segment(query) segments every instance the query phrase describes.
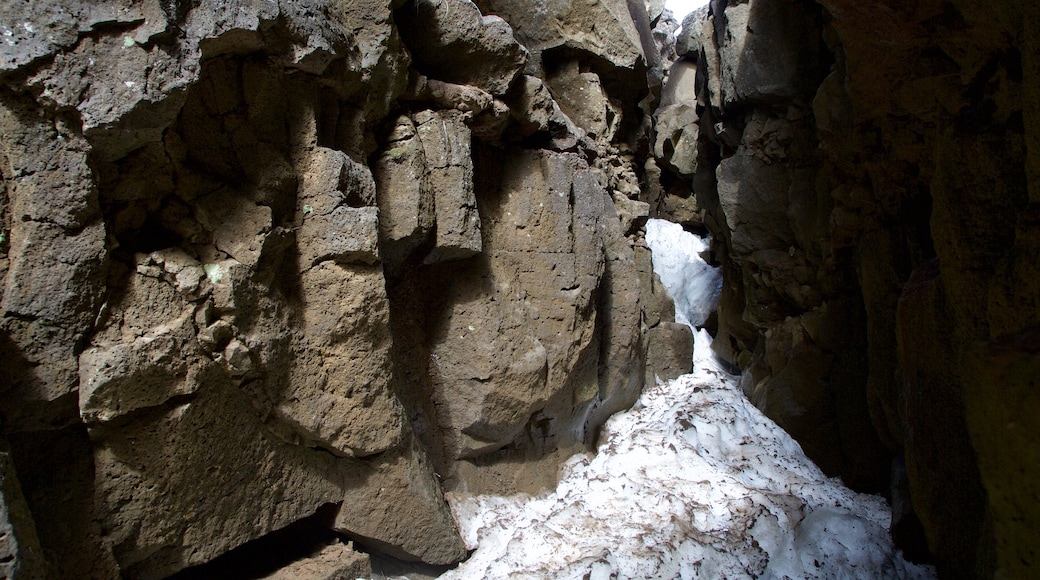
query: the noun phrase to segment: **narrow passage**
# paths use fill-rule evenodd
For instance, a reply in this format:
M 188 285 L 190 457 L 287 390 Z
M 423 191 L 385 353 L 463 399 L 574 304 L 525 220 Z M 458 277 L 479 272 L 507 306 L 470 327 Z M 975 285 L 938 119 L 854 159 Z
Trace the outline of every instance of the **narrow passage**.
M 836 480 L 827 478 L 804 454 L 796 441 L 750 404 L 740 390 L 738 377 L 725 372 L 710 350 L 710 335 L 702 330 L 695 332 L 694 372 L 669 383 L 648 385 L 635 407 L 608 420 L 598 454 L 576 455 L 565 464 L 557 490 L 538 496 L 497 497 L 450 494 L 449 501 L 472 557 L 440 578 L 690 578 L 934 578 L 934 569 L 909 563 L 894 549 L 887 530 L 891 513 L 883 498 L 855 493 Z M 688 319 L 710 311 L 718 295 L 717 274 L 695 254 L 701 249 L 677 225 L 650 221 L 647 238 L 659 267 L 686 261 L 701 275 L 684 277 L 680 270 L 661 276 Z M 685 286 L 674 286 L 676 279 L 685 280 Z

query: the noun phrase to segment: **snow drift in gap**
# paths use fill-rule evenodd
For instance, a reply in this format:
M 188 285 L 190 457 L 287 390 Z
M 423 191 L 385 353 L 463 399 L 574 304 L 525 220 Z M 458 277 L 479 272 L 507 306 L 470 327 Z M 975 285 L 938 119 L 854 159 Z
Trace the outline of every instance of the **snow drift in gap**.
M 718 269 L 708 265 L 699 254 L 708 248 L 705 240 L 684 230 L 681 225 L 657 219 L 651 219 L 647 221 L 645 239 L 653 254 L 653 269 L 675 301 L 675 321 L 694 327 L 703 325 L 708 316 L 715 308 L 722 286 L 722 276 Z
M 931 578 L 933 570 L 904 562 L 886 533 L 891 513 L 882 498 L 853 493 L 837 480 L 827 478 L 805 455 L 794 440 L 749 403 L 740 390 L 735 377 L 721 370 L 709 348 L 710 336 L 702 330 L 695 336 L 695 372 L 663 385 L 649 386 L 633 409 L 608 420 L 597 455 L 574 455 L 563 467 L 556 491 L 538 496 L 499 497 L 446 494 L 468 548 L 475 550 L 469 560 L 440 578 L 755 578 Z M 719 290 L 712 284 L 694 284 L 701 292 L 688 312 L 710 310 Z M 665 227 L 658 232 L 669 241 L 662 246 L 690 254 L 678 240 L 680 231 Z M 667 260 L 655 242 L 655 262 Z

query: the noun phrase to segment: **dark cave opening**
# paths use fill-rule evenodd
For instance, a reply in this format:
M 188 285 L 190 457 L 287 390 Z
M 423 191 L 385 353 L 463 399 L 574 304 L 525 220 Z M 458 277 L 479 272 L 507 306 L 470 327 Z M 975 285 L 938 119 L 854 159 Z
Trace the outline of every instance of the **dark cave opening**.
M 307 557 L 334 543 L 345 541 L 344 537 L 331 529 L 339 506 L 331 503 L 320 507 L 312 516 L 300 520 L 290 525 L 244 544 L 204 564 L 186 568 L 168 578 L 172 580 L 185 580 L 215 578 L 227 580 L 242 580 L 265 577 L 297 560 Z

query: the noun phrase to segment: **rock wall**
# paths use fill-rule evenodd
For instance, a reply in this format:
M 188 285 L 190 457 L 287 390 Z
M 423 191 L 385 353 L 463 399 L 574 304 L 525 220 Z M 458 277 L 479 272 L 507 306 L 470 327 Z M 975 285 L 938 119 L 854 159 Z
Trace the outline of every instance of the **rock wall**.
M 644 48 L 653 44 L 647 11 L 632 2 L 561 3 L 532 21 L 523 3 L 456 0 L 161 3 L 108 1 L 5 3 L 0 9 L 0 271 L 3 317 L 0 323 L 3 459 L 0 511 L 11 577 L 163 577 L 275 538 L 274 531 L 306 525 L 334 531 L 364 550 L 440 566 L 467 555 L 442 498 L 443 489 L 510 491 L 552 483 L 558 458 L 593 444 L 605 417 L 634 403 L 648 375 L 646 333 L 669 307 L 637 237 L 650 208 L 638 199 L 649 121 L 639 103 L 651 94 Z M 352 547 L 323 535 L 312 559 L 290 570 L 367 570 Z
M 708 228 L 715 236 L 714 256 L 724 267 L 727 280 L 718 314 L 717 352 L 742 370 L 747 396 L 796 437 L 823 469 L 860 489 L 888 493 L 896 510 L 893 534 L 912 557 L 933 558 L 942 576 L 1035 576 L 1040 532 L 1035 515 L 1039 441 L 1035 427 L 1038 304 L 1037 139 L 1037 9 L 1025 1 L 983 6 L 975 2 L 714 1 L 708 14 L 688 18 L 656 118 L 655 148 L 662 170 L 681 185 L 665 186 L 651 204 L 674 220 Z M 692 183 L 695 198 L 681 184 Z
M 0 4 L 0 392 L 0 519 L 7 577 L 159 578 L 202 564 L 234 569 L 247 553 L 293 551 L 299 561 L 279 574 L 368 574 L 368 553 L 440 566 L 466 557 L 442 491 L 528 491 L 552 484 L 559 459 L 594 444 L 602 421 L 635 401 L 644 382 L 683 372 L 689 333 L 671 323 L 673 305 L 654 277 L 640 228 L 649 214 L 715 235 L 711 254 L 727 277 L 718 313 L 708 321 L 719 355 L 741 371 L 746 394 L 795 437 L 822 468 L 859 489 L 887 493 L 895 510 L 893 534 L 910 556 L 934 560 L 943 575 L 1027 577 L 1039 566 L 1037 395 L 1040 257 L 1038 9 L 1023 1 L 984 6 L 967 0 L 859 3 L 845 0 L 719 0 L 687 19 L 672 53 L 674 23 L 655 1 L 408 0 L 164 3 L 105 1 Z

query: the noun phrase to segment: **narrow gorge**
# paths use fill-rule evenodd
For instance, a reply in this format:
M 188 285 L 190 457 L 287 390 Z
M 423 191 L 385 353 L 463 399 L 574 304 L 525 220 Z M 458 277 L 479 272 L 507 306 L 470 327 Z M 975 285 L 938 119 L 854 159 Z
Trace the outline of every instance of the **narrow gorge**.
M 0 5 L 0 572 L 6 578 L 135 578 L 582 577 L 1030 578 L 1040 571 L 1040 7 L 1026 0 L 992 3 L 964 0 L 715 0 L 678 22 L 660 0 L 7 0 Z M 659 244 L 680 239 L 680 230 L 698 235 L 684 258 L 717 278 L 676 287 Z M 630 494 L 641 509 L 581 513 Z M 682 477 L 649 478 L 665 455 Z M 631 466 L 654 483 L 643 487 L 623 472 Z M 526 537 L 503 522 L 526 517 Z

